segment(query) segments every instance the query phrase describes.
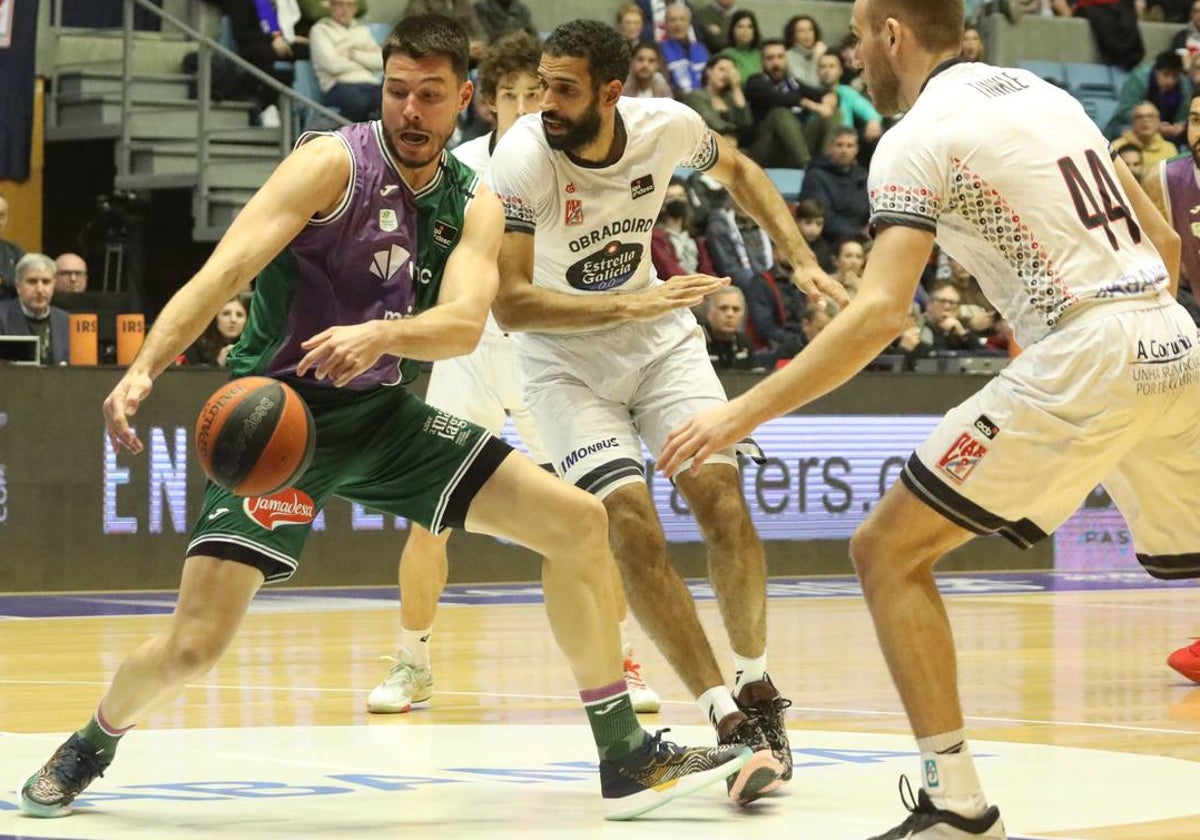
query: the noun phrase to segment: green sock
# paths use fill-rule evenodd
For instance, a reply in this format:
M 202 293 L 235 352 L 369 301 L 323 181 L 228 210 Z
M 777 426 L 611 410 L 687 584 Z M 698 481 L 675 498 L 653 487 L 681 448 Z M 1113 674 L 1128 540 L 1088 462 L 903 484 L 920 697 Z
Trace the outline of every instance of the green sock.
M 645 742 L 646 735 L 635 715 L 625 681 L 621 680 L 602 688 L 580 692 L 601 760 L 620 760 Z
M 85 739 L 107 756 L 111 756 L 115 751 L 118 743 L 128 730 L 123 730 L 116 734 L 112 734 L 105 729 L 95 714 L 86 726 L 75 734 Z

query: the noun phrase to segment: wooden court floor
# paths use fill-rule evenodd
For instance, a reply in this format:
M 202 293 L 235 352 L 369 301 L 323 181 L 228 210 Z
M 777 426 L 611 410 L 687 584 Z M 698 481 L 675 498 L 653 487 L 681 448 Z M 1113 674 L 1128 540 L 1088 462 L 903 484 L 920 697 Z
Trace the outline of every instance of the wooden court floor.
M 538 604 L 442 606 L 433 637 L 437 693 L 431 706 L 403 716 L 374 716 L 365 711 L 366 694 L 388 668 L 380 656 L 393 651 L 398 637 L 399 612 L 384 598 L 345 608 L 314 598 L 287 609 L 273 602 L 249 615 L 239 637 L 218 667 L 125 739 L 127 745 L 151 731 L 255 728 L 582 724 L 574 687 Z M 1190 588 L 1144 588 L 1106 591 L 1000 592 L 955 595 L 947 600 L 960 654 L 960 679 L 971 740 L 1093 750 L 1098 764 L 1117 754 L 1181 760 L 1187 764 L 1162 763 L 1162 772 L 1200 762 L 1200 690 L 1164 666 L 1166 654 L 1200 632 L 1200 594 Z M 906 736 L 908 732 L 861 599 L 847 595 L 826 597 L 771 597 L 769 667 L 776 684 L 795 702 L 788 716 L 794 748 L 803 745 L 806 731 Z M 83 725 L 122 656 L 166 622 L 163 615 L 0 619 L 0 733 L 64 733 Z M 1189 805 L 1166 820 L 1141 819 L 1135 824 L 1079 824 L 1038 835 L 1094 840 L 1179 840 L 1200 838 L 1200 790 Z M 700 714 L 660 656 L 634 628 L 645 677 L 666 701 L 661 714 L 643 718 L 647 727 L 701 725 Z M 697 605 L 722 664 L 730 660 L 715 603 L 707 599 Z M 1 759 L 6 795 L 34 767 L 18 766 Z M 900 821 L 894 789 L 862 790 L 862 797 L 881 800 Z M 1086 814 L 1089 795 L 1112 797 L 1113 792 L 1066 787 Z M 0 837 L 19 836 L 16 820 L 0 806 Z M 18 828 L 40 836 L 43 825 L 21 821 Z M 1037 767 L 1029 767 L 1029 785 L 1038 785 Z M 904 771 L 915 777 L 916 759 Z

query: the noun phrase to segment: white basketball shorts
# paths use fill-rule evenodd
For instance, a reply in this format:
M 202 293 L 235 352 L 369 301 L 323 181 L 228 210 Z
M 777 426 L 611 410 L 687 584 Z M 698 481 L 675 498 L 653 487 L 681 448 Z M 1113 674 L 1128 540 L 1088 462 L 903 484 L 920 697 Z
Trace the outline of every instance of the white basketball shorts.
M 647 323 L 629 323 L 604 332 L 564 336 L 518 334 L 518 358 L 527 404 L 533 413 L 556 472 L 565 479 L 602 499 L 619 487 L 645 480 L 641 438 L 656 459 L 660 454 L 671 431 L 698 414 L 727 402 L 725 392 L 709 360 L 703 332 L 689 311 Z M 707 463 L 737 465 L 733 447 L 714 455 Z
M 1068 320 L 1059 330 L 1030 347 L 978 393 L 951 411 L 908 461 L 901 479 L 912 492 L 951 521 L 977 534 L 1000 533 L 1019 546 L 1028 547 L 1049 534 L 1073 514 L 1096 485 L 1103 484 L 1130 526 L 1139 560 L 1151 575 L 1164 579 L 1200 577 L 1200 407 L 1200 334 L 1187 312 L 1163 293 L 1157 300 L 1093 305 Z
M 508 414 L 512 417 L 517 430 L 532 459 L 539 464 L 549 464 L 551 459 L 547 455 L 534 419 L 524 402 L 518 376 L 512 340 L 507 337 L 485 334 L 476 349 L 468 355 L 441 360 L 434 363 L 425 399 L 428 404 L 481 426 L 494 435 L 499 435 Z

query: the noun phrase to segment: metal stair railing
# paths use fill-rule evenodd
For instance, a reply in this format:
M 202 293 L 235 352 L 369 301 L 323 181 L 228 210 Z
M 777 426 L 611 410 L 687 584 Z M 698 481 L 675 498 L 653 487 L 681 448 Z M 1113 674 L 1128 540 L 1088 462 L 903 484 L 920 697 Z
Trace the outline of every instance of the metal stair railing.
M 208 226 L 209 190 L 207 172 L 210 161 L 210 146 L 221 134 L 243 132 L 244 128 L 209 128 L 212 105 L 212 58 L 218 54 L 237 68 L 278 93 L 281 126 L 279 150 L 281 159 L 289 153 L 294 141 L 293 111 L 298 105 L 338 126 L 350 124 L 341 114 L 283 84 L 200 31 L 197 4 L 192 5 L 197 25 L 193 25 L 158 7 L 148 0 L 124 0 L 123 17 L 121 72 L 121 117 L 117 156 L 117 174 L 122 177 L 131 174 L 132 156 L 133 64 L 134 40 L 134 8 L 139 7 L 155 16 L 196 43 L 198 49 L 196 106 L 197 112 L 197 164 L 194 208 L 196 224 Z M 55 0 L 56 26 L 61 26 L 61 0 Z

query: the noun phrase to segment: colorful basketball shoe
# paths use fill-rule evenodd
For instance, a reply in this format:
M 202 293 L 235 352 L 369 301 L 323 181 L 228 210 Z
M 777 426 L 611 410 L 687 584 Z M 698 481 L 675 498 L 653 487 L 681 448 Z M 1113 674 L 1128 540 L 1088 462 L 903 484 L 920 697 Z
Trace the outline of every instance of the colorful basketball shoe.
M 73 733 L 56 751 L 43 767 L 27 779 L 21 790 L 21 810 L 36 817 L 49 818 L 65 816 L 71 812 L 70 805 L 97 777 L 101 777 L 111 762 L 111 755 L 106 756 L 89 741 Z

